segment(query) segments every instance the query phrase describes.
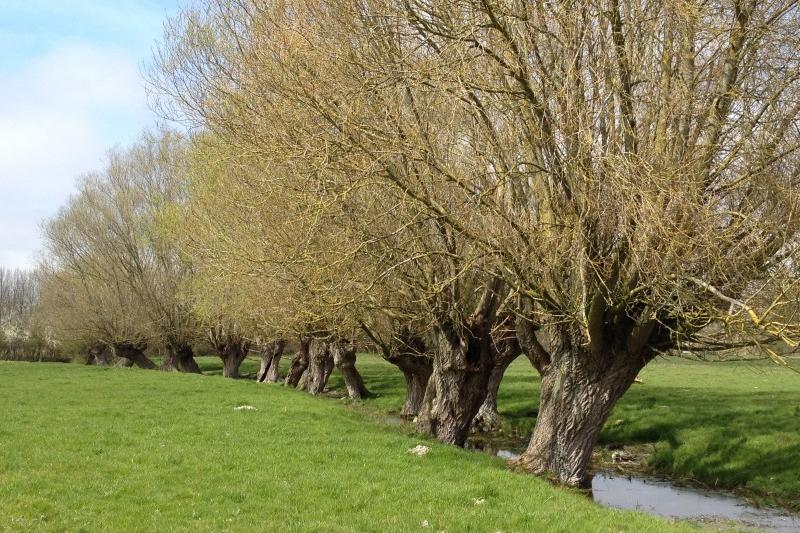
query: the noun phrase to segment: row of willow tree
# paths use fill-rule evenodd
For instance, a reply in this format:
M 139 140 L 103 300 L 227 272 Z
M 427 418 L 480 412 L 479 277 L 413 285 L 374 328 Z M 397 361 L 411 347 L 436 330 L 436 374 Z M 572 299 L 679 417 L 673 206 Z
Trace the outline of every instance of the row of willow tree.
M 788 364 L 775 346 L 794 347 L 800 330 L 797 301 L 800 210 L 800 17 L 795 0 L 629 1 L 535 2 L 517 0 L 202 0 L 168 21 L 147 77 L 157 109 L 182 125 L 186 135 L 165 131 L 146 135 L 133 147 L 112 154 L 104 171 L 86 177 L 67 207 L 47 224 L 41 300 L 54 336 L 94 342 L 98 356 L 107 345 L 127 361 L 150 368 L 145 346 L 162 349 L 164 369 L 198 371 L 190 347 L 204 334 L 219 352 L 231 377 L 251 347 L 264 351 L 260 380 L 274 380 L 285 339 L 301 341 L 286 382 L 319 392 L 335 364 L 343 370 L 352 397 L 367 393 L 355 368 L 354 345 L 373 347 L 404 373 L 409 389 L 403 414 L 416 415 L 417 430 L 461 446 L 474 422 L 493 424 L 493 398 L 508 362 L 523 353 L 541 375 L 540 408 L 529 446 L 516 466 L 575 485 L 585 485 L 593 446 L 610 410 L 643 368 L 658 355 L 749 350 Z

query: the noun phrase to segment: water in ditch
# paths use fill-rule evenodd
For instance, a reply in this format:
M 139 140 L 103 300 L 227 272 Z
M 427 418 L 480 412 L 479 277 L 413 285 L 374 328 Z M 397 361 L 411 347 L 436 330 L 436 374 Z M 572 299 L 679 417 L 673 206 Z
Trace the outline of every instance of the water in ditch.
M 728 494 L 689 487 L 677 486 L 668 481 L 644 476 L 630 476 L 607 472 L 600 472 L 594 475 L 592 486 L 592 497 L 599 504 L 611 508 L 635 510 L 667 518 L 688 520 L 707 524 L 765 531 L 784 532 L 800 532 L 800 517 L 788 514 L 779 510 L 757 508 L 740 499 Z M 507 449 L 493 448 L 482 445 L 468 447 L 509 460 L 517 458 L 520 453 Z

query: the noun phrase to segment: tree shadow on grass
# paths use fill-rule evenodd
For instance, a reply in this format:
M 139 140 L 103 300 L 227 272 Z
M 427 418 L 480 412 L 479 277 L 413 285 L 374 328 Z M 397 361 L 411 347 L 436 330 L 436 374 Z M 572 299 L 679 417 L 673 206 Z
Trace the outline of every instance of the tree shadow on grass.
M 672 476 L 690 478 L 708 486 L 740 490 L 765 503 L 778 504 L 800 512 L 800 389 L 796 394 L 789 389 L 758 391 L 734 385 L 720 391 L 713 386 L 689 388 L 663 385 L 651 378 L 645 385 L 634 385 L 616 406 L 599 438 L 599 445 L 617 444 L 630 445 L 654 444 L 654 451 L 649 464 L 654 470 Z M 502 381 L 499 398 L 499 408 L 505 426 L 521 434 L 532 430 L 538 410 L 538 376 L 524 367 L 518 367 Z
M 599 445 L 618 443 L 623 445 L 652 444 L 656 447 L 649 464 L 657 471 L 674 476 L 691 478 L 708 486 L 741 490 L 761 497 L 764 502 L 777 503 L 800 512 L 800 390 L 756 391 L 744 388 L 717 389 L 713 386 L 689 388 L 659 384 L 660 379 L 651 378 L 643 385 L 634 385 L 616 406 L 599 438 Z M 510 368 L 501 385 L 498 404 L 506 432 L 528 438 L 538 412 L 539 377 L 526 361 L 518 360 Z M 405 386 L 402 374 L 393 366 L 376 356 L 359 354 L 357 366 L 367 386 L 376 396 L 365 401 L 376 409 L 387 413 L 398 412 L 404 402 Z M 221 364 L 217 358 L 199 358 L 199 363 L 205 373 L 221 372 Z M 334 372 L 329 382 L 330 390 L 343 390 L 344 385 L 338 372 Z M 288 358 L 283 359 L 281 369 L 288 368 Z
M 786 392 L 723 392 L 673 387 L 653 386 L 646 389 L 633 389 L 619 402 L 600 436 L 600 443 L 644 444 L 655 443 L 655 451 L 650 460 L 651 466 L 658 471 L 694 479 L 709 486 L 737 489 L 762 495 L 765 501 L 774 501 L 800 512 L 800 417 L 795 413 L 799 395 Z

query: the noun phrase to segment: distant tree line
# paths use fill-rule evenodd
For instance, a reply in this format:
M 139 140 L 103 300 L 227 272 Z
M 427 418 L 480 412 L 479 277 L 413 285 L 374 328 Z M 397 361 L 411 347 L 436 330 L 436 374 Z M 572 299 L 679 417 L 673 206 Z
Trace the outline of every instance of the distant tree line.
M 55 345 L 46 339 L 40 327 L 32 320 L 38 303 L 38 281 L 34 270 L 16 269 L 0 267 L 0 359 L 13 360 L 65 360 Z
M 241 361 L 253 350 L 263 357 L 258 381 L 279 381 L 318 394 L 338 367 L 352 399 L 369 395 L 356 367 L 356 346 L 373 348 L 404 374 L 408 389 L 403 414 L 415 418 L 417 430 L 461 446 L 473 428 L 490 430 L 497 426 L 496 396 L 505 368 L 523 354 L 541 376 L 539 412 L 528 449 L 516 466 L 574 485 L 588 484 L 591 452 L 610 410 L 646 365 L 660 355 L 754 350 L 786 366 L 774 344 L 796 347 L 800 338 L 797 262 L 800 239 L 800 55 L 800 19 L 794 1 L 734 0 L 700 4 L 610 0 L 576 3 L 497 1 L 328 1 L 204 0 L 169 20 L 148 80 L 161 112 L 190 127 L 185 135 L 166 129 L 145 134 L 131 147 L 112 151 L 103 170 L 83 177 L 76 195 L 45 227 L 46 254 L 41 267 L 40 316 L 50 338 L 85 344 L 93 361 L 197 373 L 194 351 L 201 342 L 217 351 L 227 377 L 238 377 Z M 277 366 L 288 341 L 297 346 L 287 377 L 279 376 Z

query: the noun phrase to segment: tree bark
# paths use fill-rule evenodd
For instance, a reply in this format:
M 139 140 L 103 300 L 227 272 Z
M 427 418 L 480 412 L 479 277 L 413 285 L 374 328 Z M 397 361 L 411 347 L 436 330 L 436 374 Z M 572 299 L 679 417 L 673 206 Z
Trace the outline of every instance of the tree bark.
M 520 351 L 511 357 L 505 358 L 496 361 L 490 373 L 487 388 L 487 394 L 485 399 L 474 419 L 472 425 L 473 431 L 486 432 L 491 432 L 497 430 L 500 426 L 500 419 L 497 406 L 497 399 L 501 382 L 507 369 L 510 365 L 520 355 Z
M 129 368 L 134 366 L 134 362 L 131 360 L 127 358 L 119 356 L 116 357 L 115 366 L 119 367 L 128 368 Z
M 300 342 L 300 349 L 293 356 L 289 370 L 285 380 L 285 385 L 293 387 L 299 387 L 300 382 L 306 371 L 309 365 L 309 351 L 311 339 L 307 337 L 301 337 Z
M 491 346 L 494 362 L 489 377 L 486 397 L 472 423 L 472 429 L 476 431 L 489 432 L 499 429 L 500 419 L 497 407 L 497 398 L 501 382 L 508 367 L 522 353 L 515 323 L 515 316 L 505 315 L 493 329 Z
M 185 350 L 178 355 L 179 369 L 182 372 L 191 373 L 195 373 L 200 374 L 201 372 L 199 366 L 194 358 L 193 349 L 187 345 Z
M 401 418 L 415 418 L 421 410 L 427 385 L 432 372 L 432 358 L 428 353 L 426 345 L 421 335 L 416 334 L 409 325 L 403 325 L 394 330 L 389 341 L 382 341 L 367 325 L 362 323 L 361 328 L 376 346 L 380 348 L 383 358 L 388 362 L 398 367 L 403 374 L 406 385 L 406 398 L 400 413 Z
M 516 338 L 521 351 L 526 355 L 532 365 L 537 371 L 541 375 L 545 372 L 551 360 L 549 352 L 542 346 L 537 337 L 537 331 L 539 331 L 540 327 L 524 317 L 518 316 L 515 320 L 515 326 Z M 522 310 L 527 310 L 524 306 Z
M 137 366 L 144 369 L 156 369 L 157 367 L 154 362 L 147 357 L 144 353 L 145 345 L 136 345 L 129 343 L 119 343 L 114 345 L 114 350 L 117 356 L 127 359 Z
M 164 359 L 161 366 L 161 371 L 176 371 L 188 373 L 200 373 L 201 371 L 194 358 L 193 350 L 190 345 L 181 343 L 168 345 L 166 347 Z
M 482 318 L 472 317 L 461 327 L 452 324 L 440 323 L 434 329 L 433 371 L 427 386 L 422 408 L 417 418 L 417 430 L 432 435 L 442 442 L 463 446 L 468 435 L 471 424 L 486 396 L 489 377 L 493 362 L 488 321 Z
M 333 356 L 333 360 L 335 365 L 342 374 L 348 393 L 349 399 L 361 399 L 370 395 L 369 391 L 364 384 L 362 377 L 356 367 L 356 351 L 354 347 L 351 343 L 340 340 L 330 344 L 329 349 Z
M 595 354 L 582 352 L 565 354 L 554 358 L 542 376 L 540 388 L 540 402 L 538 418 L 527 450 L 515 461 L 515 465 L 533 473 L 546 475 L 570 486 L 589 487 L 592 480 L 588 473 L 592 452 L 598 436 L 614 405 L 629 387 L 645 364 L 645 358 L 614 354 L 600 357 Z
M 178 364 L 177 357 L 171 348 L 167 347 L 164 352 L 164 355 L 160 367 L 159 367 L 161 371 L 170 372 L 178 372 Z
M 223 364 L 223 377 L 235 379 L 240 377 L 239 369 L 242 363 L 245 359 L 249 351 L 249 343 L 239 339 L 228 339 L 224 346 L 218 350 L 218 354 L 222 360 Z
M 248 355 L 250 348 L 250 342 L 240 333 L 236 327 L 229 328 L 219 325 L 208 330 L 208 339 L 222 361 L 223 365 L 223 377 L 236 379 L 240 377 L 239 369 L 242 363 Z
M 280 339 L 276 341 L 270 342 L 262 346 L 261 357 L 261 366 L 257 376 L 257 382 L 277 383 L 279 379 L 279 366 L 286 344 L 285 340 Z
M 403 373 L 406 385 L 406 398 L 400 413 L 402 417 L 412 418 L 418 415 L 422 407 L 426 389 L 433 370 L 432 358 L 422 355 L 405 353 L 399 354 L 395 357 L 395 363 Z
M 317 339 L 313 339 L 310 344 L 308 354 L 308 366 L 299 385 L 301 389 L 306 391 L 313 395 L 322 393 L 326 385 L 330 375 L 334 367 L 334 360 L 328 343 Z
M 88 349 L 87 365 L 108 366 L 110 362 L 108 355 L 107 347 L 103 344 L 92 344 Z

